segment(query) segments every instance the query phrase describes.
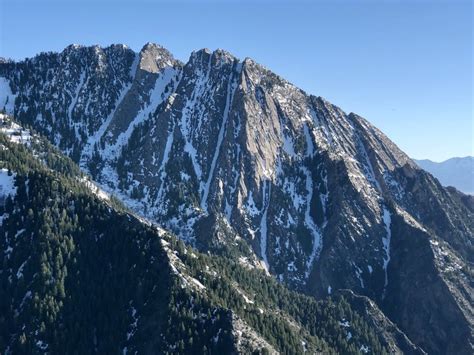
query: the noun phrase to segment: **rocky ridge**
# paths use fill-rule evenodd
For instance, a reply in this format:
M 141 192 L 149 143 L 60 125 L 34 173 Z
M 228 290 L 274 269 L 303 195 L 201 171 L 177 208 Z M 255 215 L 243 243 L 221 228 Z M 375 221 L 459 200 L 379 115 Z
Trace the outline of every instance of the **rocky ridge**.
M 262 268 L 295 289 L 321 298 L 339 289 L 349 289 L 373 299 L 408 336 L 415 344 L 432 353 L 470 353 L 473 345 L 473 312 L 472 267 L 474 218 L 472 210 L 455 191 L 443 188 L 436 179 L 421 169 L 381 132 L 360 116 L 345 112 L 322 98 L 310 95 L 248 58 L 242 61 L 222 50 L 193 52 L 186 63 L 175 60 L 168 51 L 158 45 L 146 44 L 139 54 L 120 44 L 105 48 L 70 46 L 60 53 L 46 53 L 19 63 L 0 63 L 0 103 L 22 123 L 34 127 L 78 163 L 107 191 L 116 195 L 136 212 L 160 224 L 201 250 L 216 250 L 221 245 L 243 240 L 250 248 L 239 256 L 253 267 Z M 441 302 L 445 311 L 439 312 Z

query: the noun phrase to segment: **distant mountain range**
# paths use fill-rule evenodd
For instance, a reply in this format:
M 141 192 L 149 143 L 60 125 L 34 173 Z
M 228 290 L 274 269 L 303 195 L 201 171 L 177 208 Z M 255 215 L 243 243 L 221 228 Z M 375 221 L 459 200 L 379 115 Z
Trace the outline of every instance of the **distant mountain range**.
M 438 163 L 427 159 L 419 160 L 414 160 L 419 166 L 433 175 L 445 186 L 452 186 L 467 194 L 474 195 L 474 156 L 468 156 L 466 157 L 455 157 Z

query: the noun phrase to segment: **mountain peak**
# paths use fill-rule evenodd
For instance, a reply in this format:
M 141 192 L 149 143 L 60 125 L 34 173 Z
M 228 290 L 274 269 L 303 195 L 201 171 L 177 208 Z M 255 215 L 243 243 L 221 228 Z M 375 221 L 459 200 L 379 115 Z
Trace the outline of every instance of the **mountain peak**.
M 202 48 L 202 49 L 195 51 L 192 52 L 190 56 L 189 61 L 192 62 L 196 60 L 201 60 L 205 58 L 208 59 L 212 58 L 219 59 L 223 59 L 226 61 L 231 61 L 238 60 L 238 58 L 228 51 L 223 49 L 219 48 L 213 51 L 208 48 Z
M 156 50 L 161 50 L 165 49 L 164 47 L 156 43 L 152 42 L 148 42 L 142 47 L 141 51 Z
M 197 56 L 208 55 L 212 54 L 212 51 L 208 48 L 201 48 L 201 49 L 193 51 L 192 50 L 191 56 Z
M 142 70 L 153 73 L 157 73 L 165 67 L 172 66 L 176 63 L 176 61 L 171 53 L 166 49 L 160 45 L 156 44 L 157 43 L 147 42 L 139 52 L 139 68 Z

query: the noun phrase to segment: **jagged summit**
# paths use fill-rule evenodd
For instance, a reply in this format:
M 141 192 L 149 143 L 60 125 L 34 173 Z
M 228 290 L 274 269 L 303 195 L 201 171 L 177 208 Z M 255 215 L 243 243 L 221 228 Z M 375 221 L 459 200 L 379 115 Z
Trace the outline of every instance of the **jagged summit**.
M 159 44 L 158 44 L 154 42 L 147 42 L 142 48 L 142 50 L 144 50 L 152 48 L 165 49 L 164 47 Z
M 204 54 L 208 55 L 212 54 L 212 51 L 208 48 L 202 48 L 198 50 L 196 50 L 191 52 L 191 57 L 194 56 L 202 56 Z
M 166 67 L 171 66 L 178 64 L 178 62 L 174 59 L 172 54 L 162 46 L 152 43 L 148 42 L 139 52 L 139 68 L 148 72 L 153 73 L 157 73 Z
M 239 62 L 240 60 L 228 51 L 221 49 L 217 49 L 213 51 L 207 48 L 202 48 L 202 49 L 195 51 L 191 53 L 187 64 L 190 64 L 198 62 L 202 62 L 202 63 L 206 62 L 210 65 L 217 64 L 220 62 Z

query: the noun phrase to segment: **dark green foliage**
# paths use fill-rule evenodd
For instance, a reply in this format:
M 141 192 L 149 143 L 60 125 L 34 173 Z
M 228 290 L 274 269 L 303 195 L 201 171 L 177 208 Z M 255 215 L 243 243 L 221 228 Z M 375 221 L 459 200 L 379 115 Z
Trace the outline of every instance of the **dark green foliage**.
M 188 271 L 197 279 L 207 287 L 208 295 L 213 302 L 224 308 L 231 309 L 260 334 L 279 351 L 288 354 L 294 354 L 304 352 L 300 339 L 305 338 L 307 348 L 329 353 L 334 352 L 350 354 L 360 353 L 361 344 L 366 345 L 376 353 L 382 354 L 387 352 L 381 344 L 377 334 L 351 306 L 342 296 L 336 296 L 323 301 L 317 301 L 313 298 L 291 291 L 259 270 L 249 270 L 233 260 L 238 259 L 225 247 L 221 252 L 222 256 L 198 254 L 189 249 L 180 253 Z M 340 324 L 344 320 L 349 321 L 352 338 L 347 340 L 347 329 Z M 251 298 L 253 303 L 246 303 L 240 292 Z
M 14 198 L 8 198 L 0 209 L 3 219 L 0 229 L 0 250 L 7 251 L 0 254 L 0 353 L 8 348 L 14 353 L 33 353 L 45 351 L 52 353 L 120 353 L 124 348 L 141 353 L 210 353 L 219 354 L 235 352 L 234 321 L 237 316 L 276 350 L 286 354 L 303 353 L 302 338 L 309 351 L 358 353 L 361 345 L 366 345 L 377 354 L 385 351 L 375 330 L 369 327 L 342 297 L 322 301 L 290 291 L 260 271 L 247 269 L 238 262 L 239 247 L 216 249 L 220 256 L 202 254 L 186 246 L 171 234 L 160 236 L 158 230 L 144 224 L 112 202 L 105 202 L 95 197 L 81 181 L 83 176 L 71 160 L 62 156 L 48 145 L 33 144 L 38 157 L 33 156 L 26 147 L 12 143 L 0 135 L 0 167 L 15 172 L 17 192 Z M 188 285 L 184 288 L 181 271 L 205 285 L 204 291 Z M 170 262 L 168 253 L 175 254 L 184 269 L 178 271 Z M 347 339 L 347 330 L 339 324 L 343 320 L 349 320 L 352 339 Z M 268 354 L 269 348 L 247 349 Z M 247 302 L 242 293 L 251 298 L 253 302 Z
M 221 329 L 227 328 L 220 341 L 215 344 L 216 351 L 229 349 L 229 321 L 216 322 L 214 317 L 225 311 L 213 308 L 203 300 L 193 299 L 180 288 L 169 267 L 168 261 L 156 230 L 144 225 L 131 215 L 118 212 L 92 195 L 76 180 L 62 177 L 36 163 L 23 147 L 3 141 L 9 149 L 0 151 L 2 164 L 18 172 L 16 177 L 17 193 L 13 201 L 9 199 L 3 212 L 8 213 L 0 227 L 0 249 L 12 251 L 0 254 L 1 273 L 0 278 L 0 353 L 8 346 L 14 353 L 32 353 L 41 348 L 41 344 L 48 344 L 47 350 L 56 353 L 117 353 L 124 347 L 146 350 L 167 349 L 169 344 L 179 343 L 184 339 L 183 349 L 192 352 L 206 345 L 212 349 L 210 340 Z M 127 336 L 134 321 L 134 311 L 138 317 L 137 330 L 127 342 Z M 195 314 L 206 314 L 204 319 L 195 320 Z M 185 334 L 178 328 L 182 323 L 185 328 Z M 189 342 L 188 332 L 194 340 Z M 207 316 L 212 311 L 214 319 Z

